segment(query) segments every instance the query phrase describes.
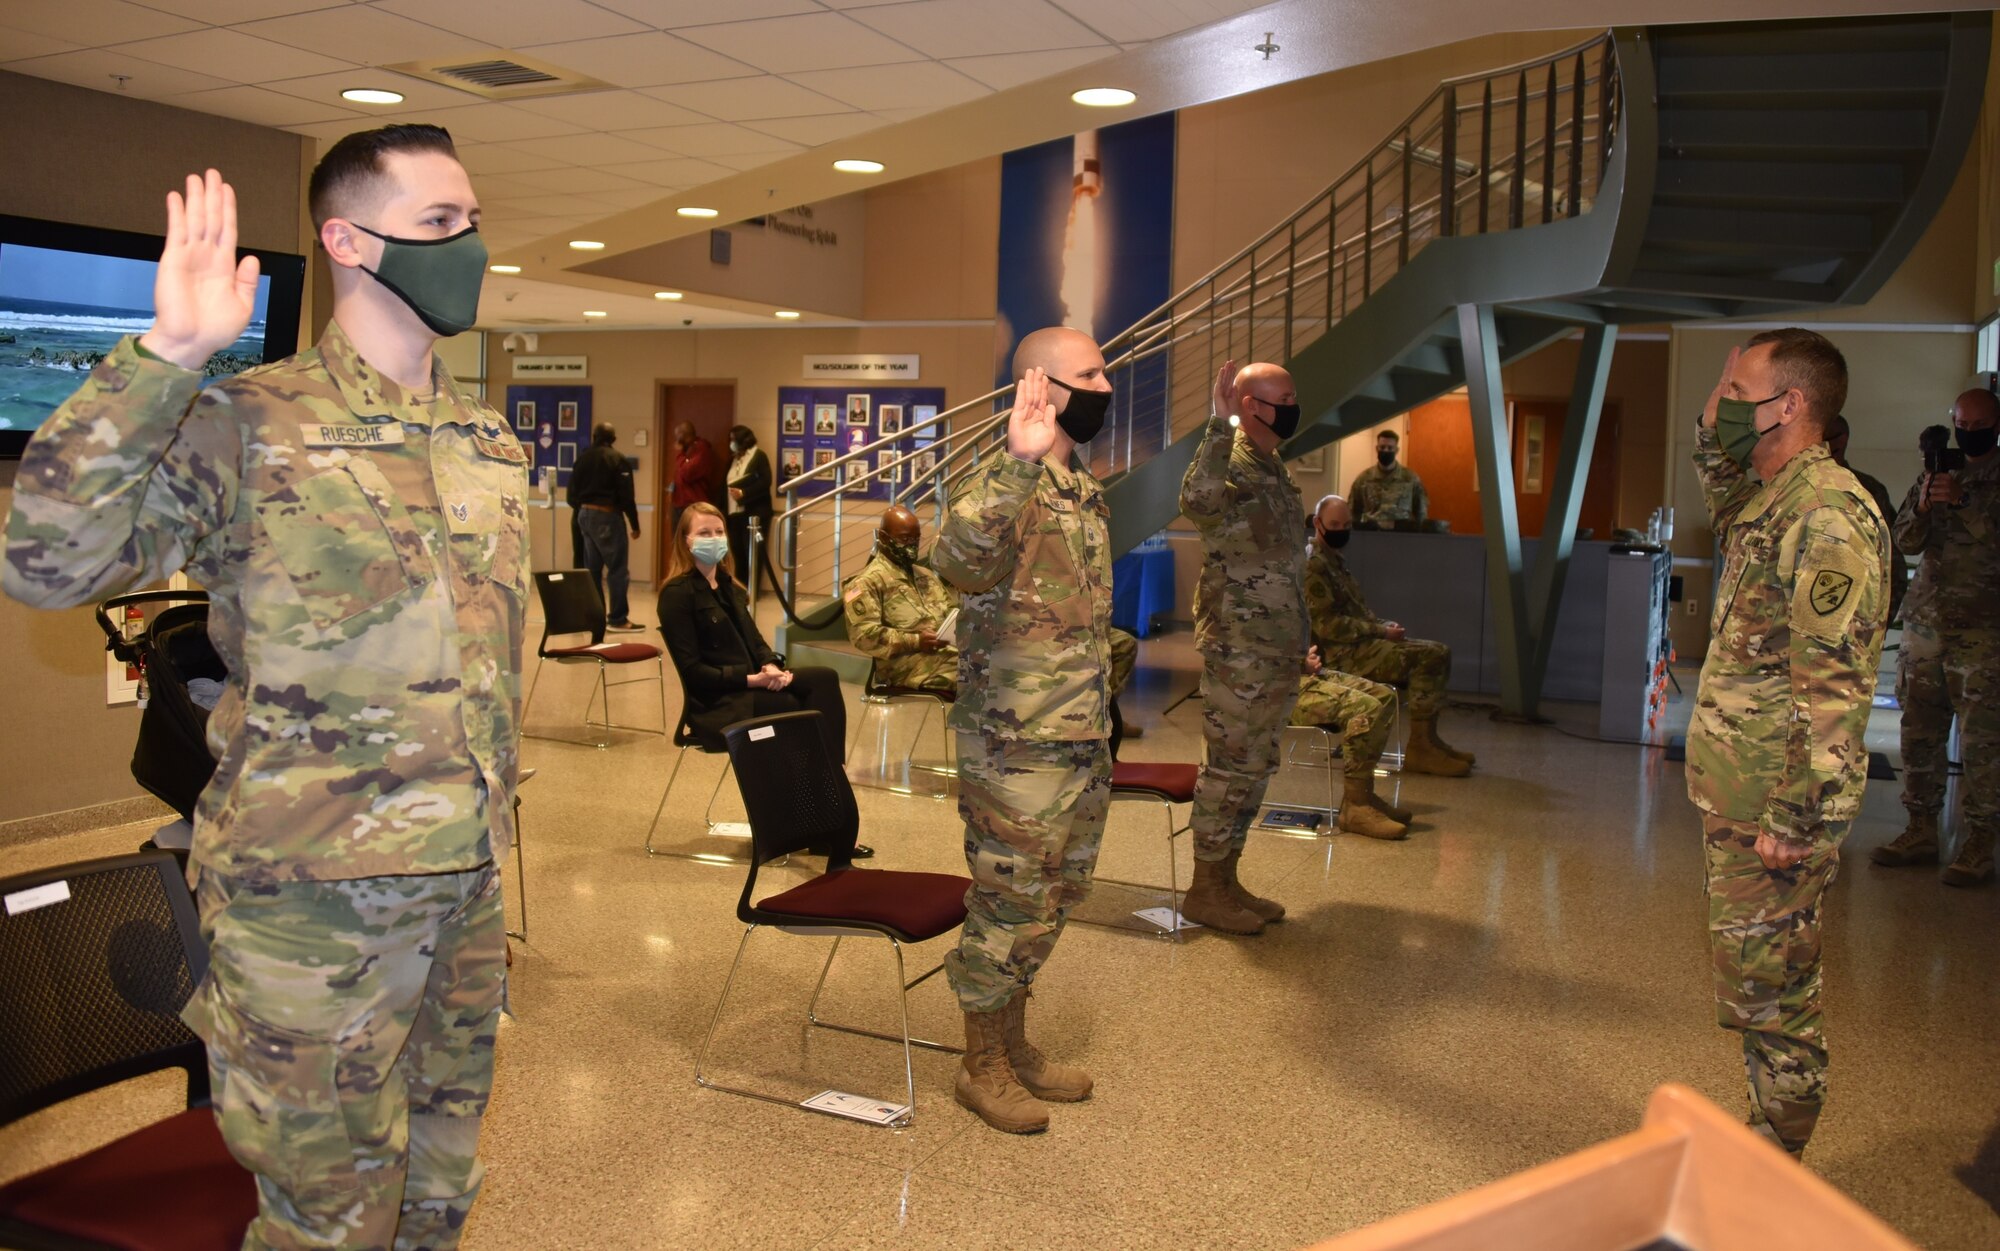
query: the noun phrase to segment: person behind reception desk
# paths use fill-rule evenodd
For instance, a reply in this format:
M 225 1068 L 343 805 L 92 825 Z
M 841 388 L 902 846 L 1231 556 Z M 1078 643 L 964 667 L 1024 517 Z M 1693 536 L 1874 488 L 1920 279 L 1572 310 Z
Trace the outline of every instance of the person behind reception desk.
M 1796 1156 L 1806 1149 L 1825 1101 L 1827 1057 L 1821 1012 L 1821 903 L 1839 868 L 1841 847 L 1861 806 L 1869 766 L 1865 739 L 1887 613 L 1888 529 L 1854 477 L 1836 465 L 1823 441 L 1848 392 L 1845 361 L 1821 334 L 1794 328 L 1762 332 L 1731 351 L 1699 421 L 1694 458 L 1723 560 L 1711 635 L 1686 741 L 1686 790 L 1701 816 L 1708 903 L 1706 907 L 1718 1024 L 1739 1033 L 1749 1084 L 1750 1126 Z
M 1338 550 L 1348 542 L 1354 522 L 1349 503 L 1338 495 L 1327 495 L 1315 509 L 1315 549 L 1307 566 L 1306 597 L 1312 620 L 1312 635 L 1324 663 L 1334 670 L 1391 685 L 1406 685 L 1411 728 L 1404 765 L 1413 772 L 1452 777 L 1465 776 L 1477 761 L 1473 754 L 1452 748 L 1439 737 L 1435 723 L 1443 707 L 1451 664 L 1451 651 L 1445 643 L 1408 639 L 1401 624 L 1381 620 L 1367 606 L 1357 580 L 1346 568 Z
M 1428 514 L 1427 494 L 1420 478 L 1408 467 L 1398 464 L 1400 437 L 1394 430 L 1382 430 L 1376 437 L 1377 464 L 1362 471 L 1352 482 L 1349 495 L 1355 526 L 1366 529 L 1388 529 L 1400 522 L 1423 524 Z

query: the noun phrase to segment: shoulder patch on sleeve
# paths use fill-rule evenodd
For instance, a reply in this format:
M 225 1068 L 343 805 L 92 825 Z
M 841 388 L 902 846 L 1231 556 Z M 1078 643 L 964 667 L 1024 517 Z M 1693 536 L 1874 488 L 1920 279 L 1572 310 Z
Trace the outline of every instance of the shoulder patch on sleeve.
M 1874 553 L 1861 551 L 1855 544 L 1824 535 L 1812 542 L 1802 561 L 1794 588 L 1790 624 L 1793 631 L 1829 645 L 1842 641 L 1872 579 L 1879 583 L 1883 572 Z

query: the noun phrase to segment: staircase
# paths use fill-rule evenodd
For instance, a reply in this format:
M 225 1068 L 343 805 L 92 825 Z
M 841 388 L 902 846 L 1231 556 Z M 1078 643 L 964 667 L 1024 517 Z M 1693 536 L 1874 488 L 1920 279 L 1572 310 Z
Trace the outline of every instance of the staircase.
M 1180 480 L 1198 442 L 1214 374 L 1225 359 L 1281 361 L 1293 373 L 1306 412 L 1284 455 L 1299 456 L 1462 386 L 1497 405 L 1498 367 L 1582 329 L 1607 360 L 1617 325 L 1760 315 L 1867 301 L 1915 246 L 1957 176 L 1978 119 L 1991 48 L 1988 12 L 1616 29 L 1554 56 L 1446 82 L 1345 175 L 1254 243 L 1103 346 L 1118 395 L 1106 431 L 1087 448 L 1092 469 L 1108 483 L 1114 552 L 1127 550 L 1174 520 Z M 774 531 L 792 597 L 828 595 L 866 560 L 873 520 L 854 525 L 858 505 L 836 492 L 791 504 Z M 897 497 L 938 510 L 951 482 L 1004 432 L 1007 387 L 940 415 L 937 471 Z M 1514 548 L 1499 575 L 1522 579 L 1509 497 L 1487 533 Z M 841 459 L 913 447 L 909 431 Z M 1519 648 L 1540 626 L 1521 603 Z M 817 617 L 837 633 L 837 597 Z M 1560 595 L 1559 567 L 1536 587 Z

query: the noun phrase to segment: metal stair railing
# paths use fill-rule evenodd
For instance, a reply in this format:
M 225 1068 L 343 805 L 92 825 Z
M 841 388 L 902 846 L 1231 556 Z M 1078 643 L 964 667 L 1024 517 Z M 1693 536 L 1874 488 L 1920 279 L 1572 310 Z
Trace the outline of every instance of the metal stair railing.
M 1225 359 L 1291 361 L 1395 276 L 1420 249 L 1435 239 L 1521 229 L 1587 213 L 1593 205 L 1619 128 L 1621 100 L 1613 34 L 1608 31 L 1571 48 L 1511 66 L 1443 81 L 1412 113 L 1342 175 L 1267 232 L 1102 346 L 1116 391 L 1104 432 L 1083 450 L 1094 474 L 1107 480 L 1145 461 L 1206 421 L 1214 374 Z M 856 572 L 867 560 L 882 503 L 856 498 L 879 478 L 895 483 L 895 501 L 929 508 L 939 520 L 951 486 L 1004 439 L 1012 383 L 845 454 L 783 485 L 788 506 L 772 523 L 789 604 L 805 596 L 837 596 L 844 573 Z M 833 488 L 807 498 L 802 489 L 831 480 Z

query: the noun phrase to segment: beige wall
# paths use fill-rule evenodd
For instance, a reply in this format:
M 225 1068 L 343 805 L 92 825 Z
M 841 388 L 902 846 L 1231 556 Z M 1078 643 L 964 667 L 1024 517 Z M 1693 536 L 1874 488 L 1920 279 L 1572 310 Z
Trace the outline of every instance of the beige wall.
M 241 241 L 248 246 L 301 252 L 301 190 L 310 141 L 288 133 L 34 78 L 0 73 L 0 106 L 12 123 L 0 130 L 0 212 L 155 234 L 164 228 L 163 197 L 189 173 L 213 164 L 225 172 L 239 192 Z M 86 609 L 41 613 L 0 597 L 0 654 L 9 716 L 0 717 L 0 823 L 140 795 L 128 769 L 138 723 L 137 709 L 105 707 L 103 638 Z M 12 506 L 11 464 L 0 478 L 0 510 Z
M 1970 279 L 1974 312 L 1980 320 L 2000 312 L 2000 281 L 1996 281 L 1996 263 L 2000 263 L 2000 22 L 1994 26 L 1994 54 L 1990 61 L 1985 101 L 1979 130 L 1974 139 L 1978 184 L 1976 259 Z

